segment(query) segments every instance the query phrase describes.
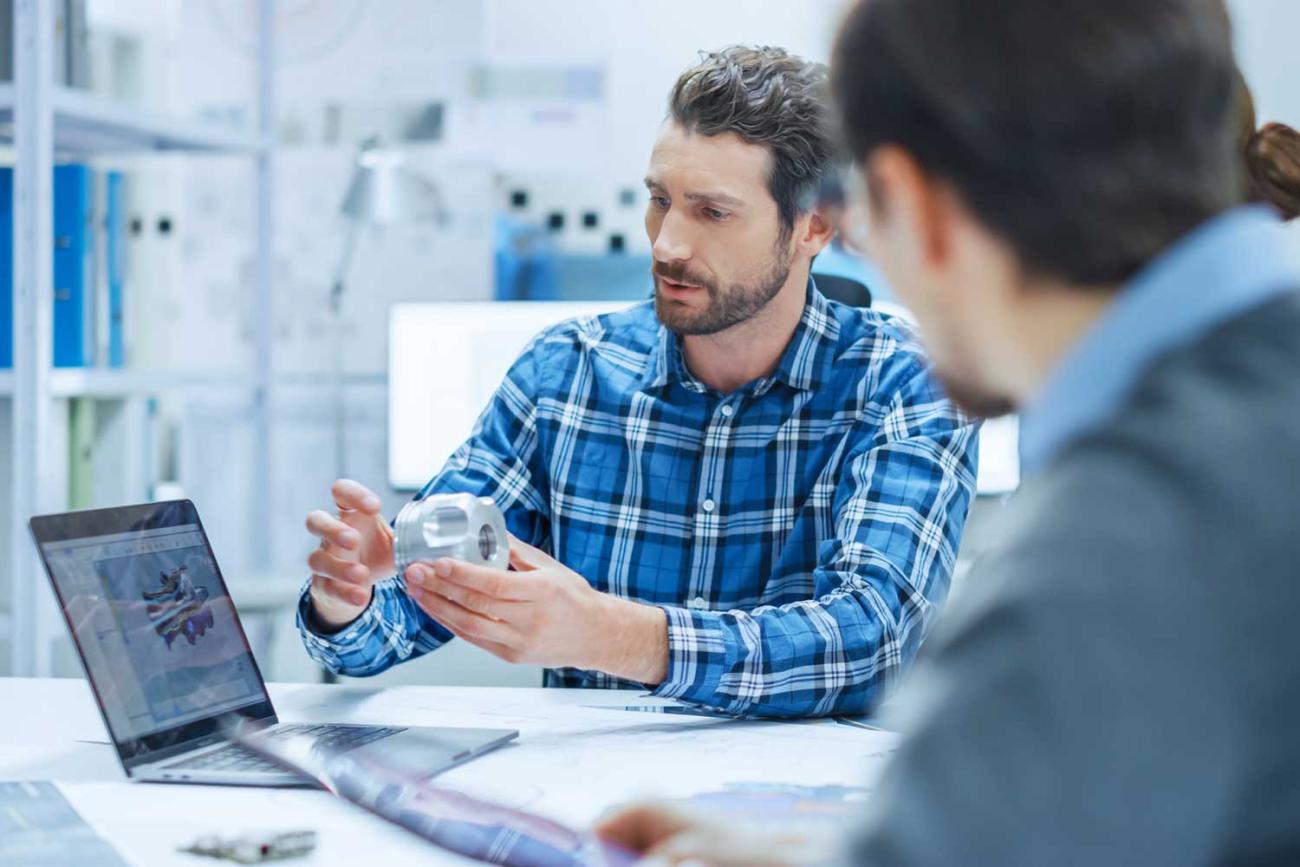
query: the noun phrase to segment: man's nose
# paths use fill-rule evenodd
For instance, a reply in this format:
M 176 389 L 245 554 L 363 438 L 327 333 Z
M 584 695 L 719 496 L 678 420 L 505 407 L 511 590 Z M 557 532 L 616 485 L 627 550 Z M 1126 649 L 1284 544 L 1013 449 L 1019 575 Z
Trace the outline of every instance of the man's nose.
M 692 251 L 685 229 L 680 220 L 670 211 L 664 218 L 660 225 L 659 230 L 652 247 L 652 254 L 655 260 L 661 262 L 685 261 L 691 258 Z

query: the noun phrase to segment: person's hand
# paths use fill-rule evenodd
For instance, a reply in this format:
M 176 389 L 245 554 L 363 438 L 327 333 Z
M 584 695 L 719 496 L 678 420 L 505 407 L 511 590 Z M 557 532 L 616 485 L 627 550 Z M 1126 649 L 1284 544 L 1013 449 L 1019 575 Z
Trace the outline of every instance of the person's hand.
M 511 537 L 510 561 L 515 573 L 444 558 L 432 563 L 416 563 L 404 573 L 409 595 L 426 613 L 457 636 L 509 662 L 594 669 L 648 684 L 658 684 L 667 675 L 667 618 L 661 610 L 595 591 L 586 580 L 543 552 Z
M 751 829 L 730 829 L 718 822 L 694 817 L 675 807 L 663 804 L 644 804 L 622 808 L 598 821 L 594 832 L 602 839 L 646 858 L 645 863 L 707 865 L 719 867 L 776 867 L 824 863 L 832 853 L 825 847 L 819 847 L 805 837 L 792 835 L 781 836 L 759 833 Z
M 332 494 L 338 511 L 337 517 L 321 510 L 312 511 L 305 520 L 308 531 L 320 540 L 319 547 L 308 556 L 307 563 L 313 574 L 310 596 L 317 617 L 327 626 L 338 629 L 356 619 L 370 602 L 373 583 L 394 574 L 393 533 L 380 512 L 381 502 L 377 495 L 356 481 L 341 479 L 332 484 Z

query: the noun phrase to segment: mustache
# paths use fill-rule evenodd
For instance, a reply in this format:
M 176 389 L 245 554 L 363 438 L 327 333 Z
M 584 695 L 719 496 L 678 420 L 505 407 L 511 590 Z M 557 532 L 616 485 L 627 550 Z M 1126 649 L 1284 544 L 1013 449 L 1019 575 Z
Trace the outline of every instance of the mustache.
M 711 291 L 715 289 L 714 285 L 711 281 L 694 274 L 682 263 L 665 263 L 656 261 L 652 265 L 651 271 L 654 275 L 671 282 L 701 287 Z

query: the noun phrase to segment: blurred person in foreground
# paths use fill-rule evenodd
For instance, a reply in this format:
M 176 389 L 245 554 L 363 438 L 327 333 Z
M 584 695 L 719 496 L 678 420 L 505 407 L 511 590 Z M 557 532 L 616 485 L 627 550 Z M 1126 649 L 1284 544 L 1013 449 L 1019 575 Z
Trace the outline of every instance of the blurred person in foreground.
M 867 0 L 852 7 L 838 35 L 832 73 L 848 145 L 866 180 L 870 250 L 917 318 L 937 369 L 969 409 L 984 414 L 1019 409 L 1026 482 L 1009 507 L 999 546 L 971 570 L 965 590 L 901 691 L 903 740 L 847 840 L 769 839 L 706 824 L 662 806 L 631 807 L 604 820 L 599 833 L 668 862 L 765 864 L 811 862 L 895 865 L 1300 864 L 1300 469 L 1300 264 L 1270 209 L 1247 205 L 1236 119 L 1236 73 L 1229 22 L 1221 0 L 1096 0 L 1081 4 L 1008 0 Z

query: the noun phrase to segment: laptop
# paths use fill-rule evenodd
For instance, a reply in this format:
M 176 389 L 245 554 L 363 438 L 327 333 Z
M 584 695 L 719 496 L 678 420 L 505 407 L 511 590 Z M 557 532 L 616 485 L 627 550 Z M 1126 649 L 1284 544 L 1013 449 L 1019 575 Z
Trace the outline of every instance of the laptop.
M 358 756 L 378 756 L 427 778 L 517 738 L 515 730 L 302 723 L 280 723 L 196 510 L 189 499 L 33 517 L 29 525 L 118 756 L 129 778 L 149 781 L 260 786 L 302 786 L 302 777 L 233 742 L 232 731 L 242 738 L 301 738 Z

